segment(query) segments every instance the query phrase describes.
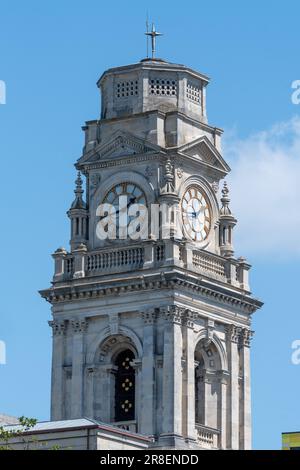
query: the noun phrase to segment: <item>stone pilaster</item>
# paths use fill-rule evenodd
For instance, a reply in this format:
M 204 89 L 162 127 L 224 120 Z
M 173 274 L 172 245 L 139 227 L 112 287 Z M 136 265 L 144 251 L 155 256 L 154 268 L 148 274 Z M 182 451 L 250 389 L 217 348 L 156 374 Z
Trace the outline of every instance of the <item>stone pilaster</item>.
M 79 320 L 71 320 L 71 325 L 73 333 L 72 361 L 72 387 L 71 414 L 72 418 L 79 418 L 83 416 L 83 377 L 84 355 L 84 334 L 87 328 L 88 324 L 87 319 L 83 319 Z
M 84 414 L 85 417 L 93 419 L 94 417 L 94 395 L 95 381 L 95 377 L 97 377 L 98 371 L 98 367 L 93 365 L 91 365 L 86 368 L 86 377 L 84 387 L 84 393 L 85 399 L 83 404 Z
M 117 371 L 117 367 L 112 364 L 105 364 L 100 366 L 99 365 L 97 372 L 95 376 L 95 384 L 94 389 L 95 399 L 94 397 L 95 405 L 95 414 L 96 418 L 104 422 L 109 423 L 113 423 L 115 420 L 115 376 Z
M 230 412 L 229 421 L 228 423 L 230 427 L 230 441 L 227 447 L 234 449 L 239 449 L 239 355 L 238 346 L 241 330 L 242 329 L 234 325 L 229 325 L 227 328 L 227 341 L 229 356 L 230 386 L 229 393 L 229 403 L 228 403 Z
M 250 343 L 253 333 L 251 330 L 245 328 L 242 330 L 240 342 L 240 360 L 242 380 L 241 381 L 240 405 L 241 409 L 240 418 L 241 416 L 240 429 L 240 448 L 246 450 L 251 449 L 252 443 L 252 436 L 251 429 L 252 431 L 251 414 L 251 394 L 250 371 Z
M 165 318 L 164 339 L 163 364 L 163 405 L 162 428 L 162 434 L 165 436 L 182 436 L 182 346 L 182 333 L 181 329 L 184 310 L 175 306 L 171 306 L 163 310 L 163 313 Z
M 156 393 L 157 391 L 156 400 L 156 435 L 160 435 L 162 431 L 162 426 L 163 404 L 163 355 L 157 355 L 155 365 L 156 363 Z
M 157 312 L 154 308 L 153 309 L 143 312 L 144 323 L 143 336 L 143 347 L 142 370 L 142 390 L 141 413 L 139 423 L 139 428 L 141 433 L 150 436 L 155 434 L 155 354 L 155 327 Z
M 219 414 L 218 412 L 219 417 L 218 428 L 221 432 L 220 441 L 220 445 L 221 449 L 226 449 L 227 447 L 227 397 L 228 393 L 227 392 L 228 386 L 230 382 L 230 374 L 226 371 L 220 371 L 218 372 L 220 387 L 220 403 L 218 404 L 219 408 Z
M 51 391 L 51 420 L 59 420 L 64 419 L 64 415 L 63 400 L 60 398 L 63 397 L 64 389 L 64 371 L 63 367 L 64 363 L 64 353 L 65 341 L 66 325 L 66 321 L 50 321 L 48 325 L 52 327 L 53 336 L 52 349 L 52 368 Z
M 137 432 L 141 432 L 140 428 L 140 424 L 142 419 L 142 411 L 143 397 L 141 391 L 143 390 L 142 385 L 142 361 L 139 359 L 135 359 L 131 364 L 135 371 L 135 385 L 136 383 L 135 390 L 135 419 L 137 423 Z
M 183 380 L 183 433 L 186 438 L 194 440 L 195 438 L 195 368 L 194 353 L 195 355 L 194 346 L 194 315 L 190 310 L 186 310 L 184 315 L 183 324 L 183 346 L 185 353 Z

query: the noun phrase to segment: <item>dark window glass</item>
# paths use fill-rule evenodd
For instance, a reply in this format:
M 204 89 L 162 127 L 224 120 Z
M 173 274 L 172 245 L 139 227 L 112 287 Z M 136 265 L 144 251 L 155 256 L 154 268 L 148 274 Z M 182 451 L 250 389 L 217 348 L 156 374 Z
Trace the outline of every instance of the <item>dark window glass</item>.
M 115 363 L 118 369 L 117 370 L 115 384 L 115 421 L 127 421 L 135 419 L 135 372 L 133 368 L 130 364 L 134 359 L 134 355 L 129 349 L 120 353 L 117 357 Z

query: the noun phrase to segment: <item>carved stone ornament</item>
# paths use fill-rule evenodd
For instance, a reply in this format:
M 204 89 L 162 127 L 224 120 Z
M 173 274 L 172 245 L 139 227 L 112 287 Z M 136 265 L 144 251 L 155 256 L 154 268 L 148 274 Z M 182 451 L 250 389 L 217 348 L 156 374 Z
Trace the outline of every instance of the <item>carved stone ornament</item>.
M 166 321 L 171 323 L 182 324 L 184 317 L 185 313 L 185 309 L 177 306 L 176 305 L 172 305 L 162 309 L 164 316 Z
M 101 179 L 101 175 L 98 173 L 94 173 L 96 174 L 91 175 L 90 182 L 90 192 L 93 193 L 96 191 L 100 183 Z
M 74 333 L 82 333 L 86 331 L 88 326 L 88 321 L 86 320 L 71 320 L 71 325 Z
M 165 164 L 164 169 L 164 185 L 162 189 L 162 194 L 174 193 L 174 167 L 172 164 L 170 159 L 168 159 Z
M 147 166 L 144 173 L 146 178 L 148 179 L 152 176 L 154 175 L 154 168 L 151 166 Z
M 180 165 L 177 169 L 177 176 L 180 180 L 183 176 L 183 170 L 181 166 Z
M 53 336 L 62 335 L 64 335 L 66 332 L 66 322 L 64 321 L 49 321 L 48 323 L 51 328 L 52 328 Z
M 219 189 L 219 182 L 215 181 L 211 184 L 211 185 L 214 192 L 217 193 L 218 193 Z
M 250 330 L 246 328 L 244 329 L 243 329 L 241 337 L 242 341 L 242 345 L 246 347 L 250 347 L 250 344 L 254 334 L 254 331 Z
M 156 320 L 157 316 L 157 310 L 155 309 L 150 309 L 148 310 L 143 312 L 143 317 L 145 325 L 146 324 L 154 324 Z

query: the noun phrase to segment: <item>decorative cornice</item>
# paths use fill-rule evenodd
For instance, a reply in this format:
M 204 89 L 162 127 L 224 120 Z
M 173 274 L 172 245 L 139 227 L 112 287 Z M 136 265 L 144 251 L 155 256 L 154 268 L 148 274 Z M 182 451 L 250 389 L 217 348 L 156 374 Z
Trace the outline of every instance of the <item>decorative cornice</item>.
M 103 144 L 101 143 L 84 153 L 78 161 L 78 165 L 86 165 L 97 162 L 104 158 L 126 157 L 137 154 L 145 154 L 160 151 L 161 147 L 157 145 L 153 144 L 126 132 L 121 132 L 120 130 L 115 133 L 111 140 Z
M 88 170 L 100 169 L 107 168 L 116 167 L 136 163 L 140 163 L 154 161 L 159 161 L 164 154 L 156 152 L 155 153 L 147 154 L 136 155 L 126 156 L 126 158 L 122 157 L 116 157 L 112 160 L 107 160 L 99 161 L 91 163 L 83 164 L 85 163 L 77 163 L 75 168 L 80 168 L 84 165 L 83 175 Z
M 43 297 L 52 304 L 95 298 L 111 295 L 123 294 L 129 292 L 145 291 L 159 289 L 176 289 L 180 288 L 202 296 L 209 300 L 212 300 L 226 306 L 234 307 L 243 309 L 246 313 L 251 314 L 261 307 L 262 303 L 259 301 L 241 293 L 233 291 L 231 286 L 230 292 L 226 292 L 226 287 L 220 287 L 216 285 L 210 285 L 200 278 L 198 281 L 188 279 L 185 275 L 177 272 L 171 272 L 162 276 L 159 274 L 145 277 L 141 276 L 120 281 L 118 280 L 113 287 L 109 285 L 107 281 L 95 283 L 95 279 L 88 284 L 83 284 L 75 286 L 72 280 L 67 285 L 59 286 L 55 285 L 49 289 L 40 292 Z

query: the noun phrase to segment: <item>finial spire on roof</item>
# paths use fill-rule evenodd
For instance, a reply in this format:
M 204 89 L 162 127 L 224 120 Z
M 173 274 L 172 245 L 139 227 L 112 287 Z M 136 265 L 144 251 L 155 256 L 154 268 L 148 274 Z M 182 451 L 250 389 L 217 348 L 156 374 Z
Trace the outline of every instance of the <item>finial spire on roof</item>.
M 220 216 L 219 220 L 220 228 L 220 235 L 219 239 L 220 245 L 220 254 L 226 258 L 230 258 L 234 255 L 233 240 L 233 230 L 237 222 L 231 211 L 229 207 L 230 201 L 229 194 L 229 190 L 226 182 L 224 182 L 221 200 L 222 206 L 220 210 Z
M 83 181 L 82 180 L 80 171 L 78 171 L 77 174 L 77 179 L 75 181 L 76 187 L 74 191 L 76 195 L 82 194 L 83 192 L 82 185 Z
M 156 37 L 160 36 L 163 34 L 156 31 L 154 23 L 152 23 L 152 29 L 149 33 L 147 26 L 147 31 L 145 34 L 146 36 L 150 36 L 151 37 L 152 53 L 152 59 L 156 58 L 155 57 L 156 49 Z M 147 20 L 147 24 L 148 26 L 148 22 Z
M 85 209 L 86 207 L 82 197 L 84 190 L 83 192 L 82 186 L 83 182 L 82 180 L 80 171 L 78 171 L 76 180 L 75 181 L 75 188 L 74 192 L 75 194 L 75 198 L 72 204 L 71 209 Z
M 231 211 L 229 207 L 230 200 L 229 195 L 229 189 L 227 185 L 227 184 L 226 180 L 223 185 L 221 202 L 222 204 L 222 206 L 220 210 L 220 214 L 223 215 L 231 215 Z

